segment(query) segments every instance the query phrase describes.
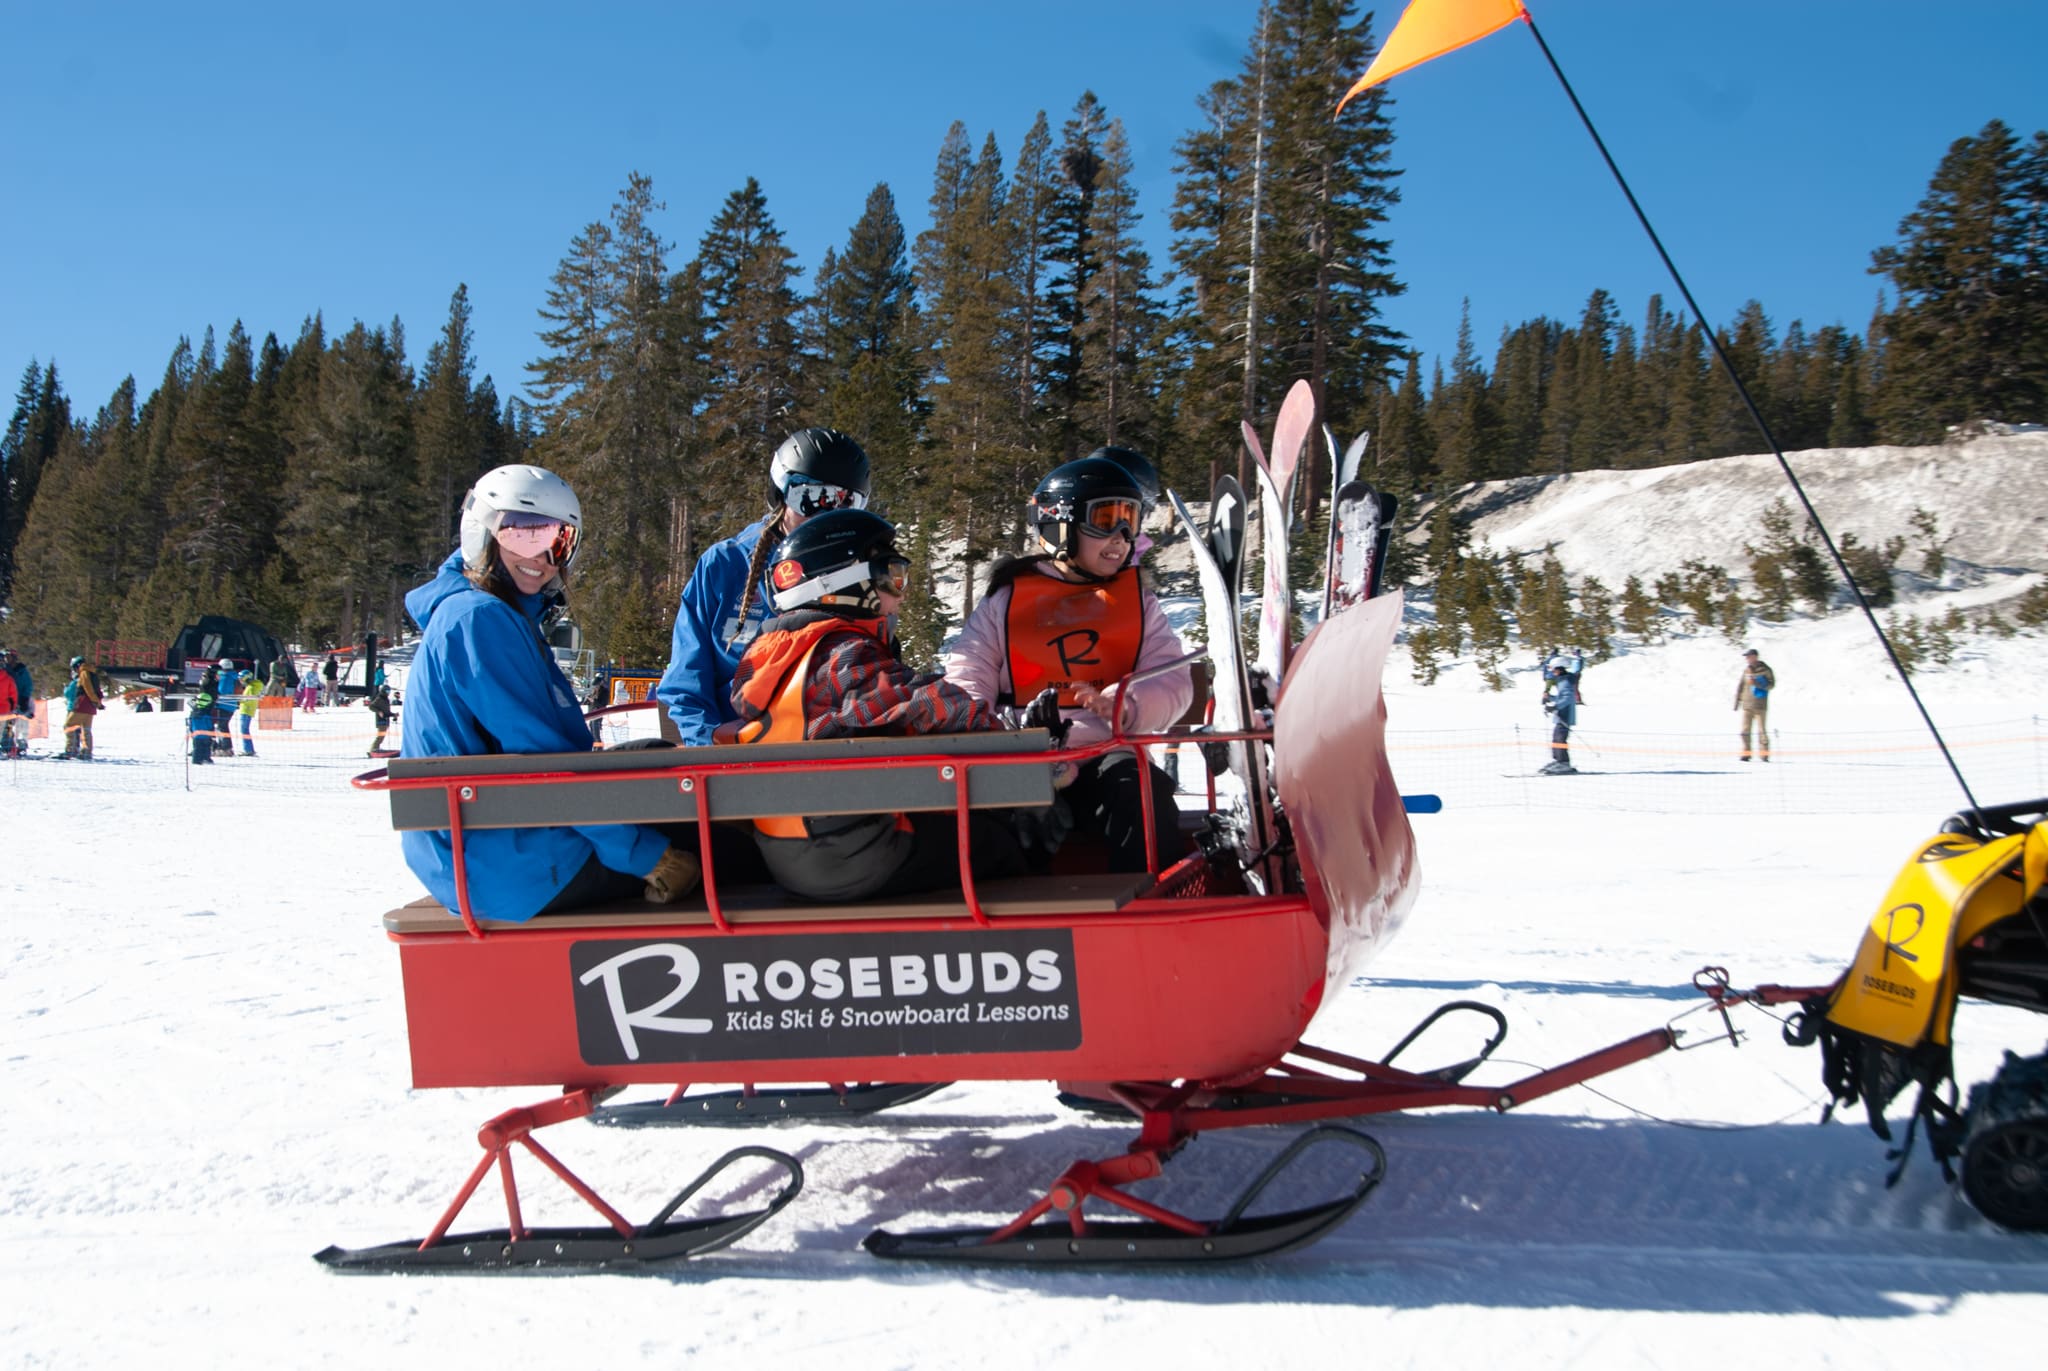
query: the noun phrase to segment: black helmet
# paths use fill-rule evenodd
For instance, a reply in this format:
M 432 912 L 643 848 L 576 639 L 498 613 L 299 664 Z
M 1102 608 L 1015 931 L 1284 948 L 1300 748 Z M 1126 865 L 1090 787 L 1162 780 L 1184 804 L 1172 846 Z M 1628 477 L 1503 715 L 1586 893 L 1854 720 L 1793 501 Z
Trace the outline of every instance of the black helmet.
M 1097 448 L 1088 457 L 1106 459 L 1114 462 L 1128 473 L 1139 490 L 1146 515 L 1156 506 L 1162 498 L 1162 487 L 1156 468 L 1144 455 L 1131 448 L 1111 445 Z
M 1026 517 L 1046 550 L 1071 560 L 1078 552 L 1082 526 L 1091 526 L 1106 534 L 1124 526 L 1134 546 L 1144 507 L 1144 496 L 1140 484 L 1125 467 L 1105 456 L 1092 456 L 1059 466 L 1045 476 L 1034 492 Z
M 868 456 L 855 440 L 836 430 L 812 426 L 792 434 L 776 449 L 769 473 L 778 499 L 805 518 L 828 509 L 864 509 L 870 493 L 870 469 Z
M 807 519 L 776 548 L 769 572 L 773 606 L 779 614 L 811 606 L 853 618 L 872 618 L 880 615 L 879 589 L 888 588 L 900 594 L 907 584 L 910 563 L 896 553 L 894 527 L 874 513 L 856 509 L 829 510 Z

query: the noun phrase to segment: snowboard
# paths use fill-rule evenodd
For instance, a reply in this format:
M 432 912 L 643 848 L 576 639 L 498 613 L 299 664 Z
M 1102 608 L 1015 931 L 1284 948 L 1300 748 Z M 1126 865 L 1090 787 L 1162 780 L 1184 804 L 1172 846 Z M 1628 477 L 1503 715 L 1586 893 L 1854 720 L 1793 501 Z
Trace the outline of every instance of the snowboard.
M 1340 487 L 1332 498 L 1323 601 L 1324 619 L 1379 593 L 1397 503 L 1393 497 L 1376 492 L 1367 484 L 1355 479 Z
M 1293 486 L 1302 452 L 1313 425 L 1315 402 L 1313 391 L 1306 381 L 1298 380 L 1289 388 L 1276 419 L 1270 455 L 1263 450 L 1249 422 L 1242 426 L 1247 447 L 1254 459 L 1260 488 L 1263 585 L 1259 636 L 1254 668 L 1267 676 L 1276 697 L 1291 648 L 1291 588 L 1289 583 L 1288 554 Z

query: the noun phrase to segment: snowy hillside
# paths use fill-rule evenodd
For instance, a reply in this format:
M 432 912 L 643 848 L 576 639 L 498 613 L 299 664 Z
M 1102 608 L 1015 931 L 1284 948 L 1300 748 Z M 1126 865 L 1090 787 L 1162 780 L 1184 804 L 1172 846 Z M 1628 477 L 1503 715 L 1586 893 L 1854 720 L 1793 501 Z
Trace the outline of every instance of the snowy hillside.
M 1497 551 L 1539 554 L 1549 546 L 1572 577 L 1595 575 L 1614 588 L 1632 574 L 1648 582 L 1691 559 L 1724 565 L 1740 582 L 1748 577 L 1742 544 L 1761 541 L 1761 516 L 1775 500 L 1797 504 L 1775 457 L 1765 453 L 1638 471 L 1601 471 L 1491 483 L 1465 489 L 1454 497 L 1459 512 L 1474 515 L 1473 538 Z M 2048 571 L 2048 430 L 1980 437 L 1937 447 L 1882 447 L 1791 452 L 1786 459 L 1836 540 L 1851 532 L 1868 545 L 1911 533 L 1907 518 L 1919 507 L 1936 515 L 1958 582 L 2000 573 Z

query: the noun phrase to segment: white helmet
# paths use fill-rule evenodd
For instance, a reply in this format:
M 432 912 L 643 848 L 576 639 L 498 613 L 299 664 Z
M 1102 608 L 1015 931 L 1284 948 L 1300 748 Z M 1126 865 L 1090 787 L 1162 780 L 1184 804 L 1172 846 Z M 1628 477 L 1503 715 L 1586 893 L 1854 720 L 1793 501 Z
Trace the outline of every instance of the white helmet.
M 228 657 L 223 657 L 218 660 L 218 666 L 223 669 L 232 669 L 233 663 Z
M 518 511 L 555 519 L 580 536 L 581 512 L 579 500 L 567 482 L 554 473 L 538 467 L 524 464 L 498 467 L 480 477 L 465 498 L 460 519 L 461 547 L 465 567 L 476 571 L 486 565 L 486 550 L 504 512 Z M 566 571 L 574 559 L 578 539 L 571 542 L 568 553 L 557 564 L 558 571 Z

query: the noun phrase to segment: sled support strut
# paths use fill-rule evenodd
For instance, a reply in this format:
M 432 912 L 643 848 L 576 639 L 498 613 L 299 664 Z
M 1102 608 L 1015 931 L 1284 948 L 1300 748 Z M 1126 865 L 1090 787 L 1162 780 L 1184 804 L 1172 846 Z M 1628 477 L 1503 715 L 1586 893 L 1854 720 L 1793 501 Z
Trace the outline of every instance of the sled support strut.
M 590 1115 L 604 1090 L 578 1086 L 553 1099 L 509 1110 L 486 1123 L 477 1135 L 484 1152 L 427 1238 L 353 1250 L 331 1246 L 314 1255 L 325 1267 L 344 1273 L 411 1271 L 490 1273 L 548 1270 L 645 1270 L 728 1246 L 789 1204 L 803 1188 L 802 1168 L 795 1158 L 766 1147 L 742 1147 L 728 1152 L 675 1195 L 647 1225 L 633 1226 L 531 1136 L 533 1129 Z M 604 1227 L 531 1229 L 524 1221 L 511 1162 L 512 1145 L 521 1144 L 604 1220 Z M 673 1217 L 684 1204 L 736 1164 L 750 1158 L 767 1162 L 784 1173 L 781 1189 L 761 1208 L 687 1219 Z M 493 1166 L 500 1171 L 508 1223 L 501 1229 L 455 1234 L 448 1232 Z

